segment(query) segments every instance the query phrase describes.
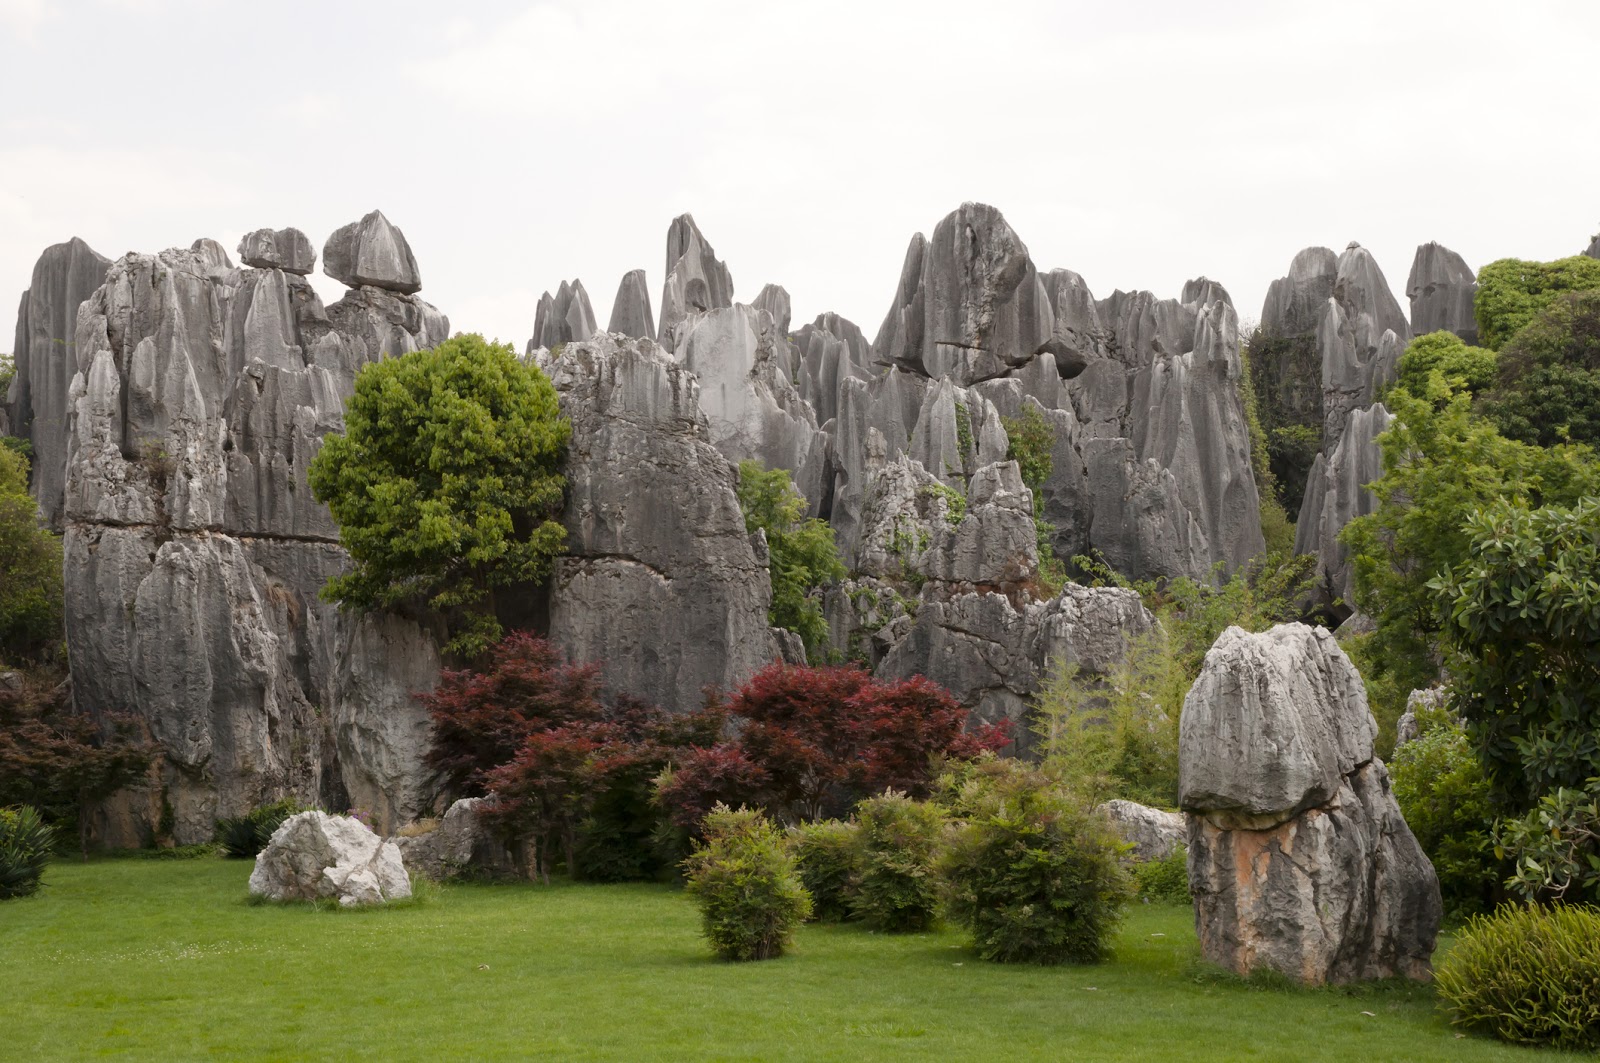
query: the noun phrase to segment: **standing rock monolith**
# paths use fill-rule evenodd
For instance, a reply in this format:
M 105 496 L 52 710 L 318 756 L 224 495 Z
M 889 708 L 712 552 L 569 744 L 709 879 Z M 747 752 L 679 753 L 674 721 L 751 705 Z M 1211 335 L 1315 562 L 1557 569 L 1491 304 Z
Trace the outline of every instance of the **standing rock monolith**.
M 607 328 L 608 332 L 635 338 L 653 339 L 656 334 L 650 299 L 646 283 L 645 270 L 639 269 L 626 273 L 619 284 Z
M 1180 804 L 1187 816 L 1188 865 L 1201 947 L 1206 959 L 1242 975 L 1269 968 L 1307 985 L 1396 977 L 1427 980 L 1442 909 L 1437 876 L 1398 809 L 1385 767 L 1372 750 L 1376 731 L 1360 676 L 1327 630 L 1288 623 L 1256 635 L 1231 626 L 1214 644 L 1184 704 L 1180 727 Z
M 1478 333 L 1474 312 L 1474 300 L 1477 288 L 1475 274 L 1460 255 L 1436 242 L 1431 242 L 1418 247 L 1408 279 L 1406 291 L 1411 305 L 1411 330 L 1417 336 L 1441 330 L 1453 332 L 1469 345 L 1477 344 Z

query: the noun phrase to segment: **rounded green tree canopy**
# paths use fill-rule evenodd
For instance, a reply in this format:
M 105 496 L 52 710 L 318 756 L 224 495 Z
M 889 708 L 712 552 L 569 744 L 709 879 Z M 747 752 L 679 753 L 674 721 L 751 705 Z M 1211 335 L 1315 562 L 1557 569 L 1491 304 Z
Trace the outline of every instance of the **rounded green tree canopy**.
M 438 611 L 450 628 L 448 651 L 473 656 L 501 633 L 493 612 L 493 587 L 543 579 L 564 545 L 565 532 L 558 520 L 566 482 L 560 471 L 571 429 L 560 411 L 554 388 L 538 367 L 521 362 L 509 346 L 487 342 L 479 335 L 463 335 L 430 349 L 372 363 L 361 369 L 345 412 L 346 433 L 327 437 L 309 469 L 309 483 L 316 498 L 329 506 L 355 567 L 329 582 L 323 593 L 330 600 L 370 610 L 417 602 Z

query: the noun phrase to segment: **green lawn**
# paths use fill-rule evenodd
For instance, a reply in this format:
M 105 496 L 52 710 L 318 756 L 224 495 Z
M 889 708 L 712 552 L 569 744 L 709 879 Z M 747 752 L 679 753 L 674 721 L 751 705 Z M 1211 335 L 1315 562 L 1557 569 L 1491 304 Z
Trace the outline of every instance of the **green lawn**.
M 698 934 L 697 912 L 681 892 L 662 886 L 452 886 L 419 905 L 361 913 L 247 904 L 248 862 L 112 860 L 51 865 L 40 897 L 0 904 L 1 1059 L 31 1060 L 96 1058 L 313 1060 L 671 1059 L 1208 1060 L 1551 1060 L 1589 1058 L 1518 1050 L 1456 1035 L 1439 1016 L 1426 986 L 1310 991 L 1252 986 L 1211 974 L 1199 965 L 1189 909 L 1140 906 L 1124 926 L 1114 962 L 1091 968 L 1012 968 L 980 962 L 955 931 L 895 938 L 839 927 L 805 928 L 792 955 L 778 961 L 733 966 L 711 960 Z

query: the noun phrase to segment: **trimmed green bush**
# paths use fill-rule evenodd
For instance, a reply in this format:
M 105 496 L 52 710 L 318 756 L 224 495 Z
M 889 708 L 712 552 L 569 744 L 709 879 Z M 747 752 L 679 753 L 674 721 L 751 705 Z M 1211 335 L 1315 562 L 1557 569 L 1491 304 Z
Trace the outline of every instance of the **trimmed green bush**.
M 946 821 L 942 812 L 935 804 L 911 800 L 906 794 L 887 789 L 882 795 L 862 801 L 857 807 L 856 820 L 855 870 L 849 902 L 852 915 L 873 929 L 888 932 L 921 932 L 930 929 L 936 921 L 941 888 L 936 868 Z
M 1600 909 L 1584 906 L 1507 906 L 1492 915 L 1472 918 L 1435 973 L 1440 997 L 1457 1025 L 1509 1041 L 1577 1049 L 1600 1049 Z
M 854 871 L 857 827 L 851 823 L 832 820 L 802 825 L 791 831 L 792 847 L 801 881 L 813 899 L 812 919 L 819 922 L 842 922 L 851 915 L 849 901 Z
M 684 861 L 688 890 L 701 907 L 705 934 L 719 958 L 741 961 L 777 958 L 791 942 L 794 929 L 809 917 L 812 906 L 782 833 L 758 811 L 742 808 L 735 811 L 720 803 L 706 816 L 702 829 L 707 842 Z
M 54 844 L 54 832 L 31 806 L 21 806 L 16 808 L 0 809 L 0 900 L 29 896 L 37 892 L 42 874 Z
M 983 806 L 957 833 L 943 864 L 952 919 L 971 930 L 980 957 L 995 962 L 1047 964 L 1096 962 L 1109 954 L 1111 939 L 1131 895 L 1129 879 L 1120 859 L 1125 846 L 1106 819 L 1032 773 L 1017 773 L 996 782 Z
M 1187 869 L 1187 848 L 1180 845 L 1166 857 L 1137 864 L 1133 868 L 1133 877 L 1136 894 L 1147 901 L 1179 904 L 1188 904 L 1192 902 Z
M 1420 737 L 1397 748 L 1390 762 L 1394 795 L 1408 825 L 1436 870 L 1446 911 L 1454 918 L 1474 914 L 1492 905 L 1499 893 L 1498 884 L 1509 870 L 1505 861 L 1496 857 L 1490 831 L 1494 816 L 1488 779 L 1464 729 L 1449 717 L 1436 720 L 1422 719 Z
M 286 819 L 307 809 L 292 800 L 286 799 L 257 807 L 245 816 L 218 820 L 215 838 L 221 845 L 226 858 L 253 859 L 269 842 L 273 834 Z

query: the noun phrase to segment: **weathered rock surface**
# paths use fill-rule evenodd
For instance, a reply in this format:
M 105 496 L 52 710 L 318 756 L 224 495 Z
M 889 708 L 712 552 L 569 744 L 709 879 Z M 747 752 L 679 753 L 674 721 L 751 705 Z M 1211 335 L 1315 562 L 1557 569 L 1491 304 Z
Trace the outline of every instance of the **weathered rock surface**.
M 1289 623 L 1255 636 L 1231 627 L 1217 640 L 1185 702 L 1180 725 L 1180 804 L 1188 816 L 1189 874 L 1202 950 L 1207 959 L 1241 974 L 1268 967 L 1309 985 L 1399 976 L 1426 980 L 1442 909 L 1437 878 L 1398 809 L 1383 764 L 1372 754 L 1375 730 L 1360 677 L 1328 631 Z
M 403 834 L 393 838 L 408 871 L 436 881 L 465 877 L 509 878 L 517 874 L 513 855 L 483 825 L 478 810 L 492 798 L 467 798 L 454 801 L 432 830 L 423 833 Z
M 606 331 L 634 338 L 654 338 L 656 334 L 650 299 L 646 283 L 645 271 L 641 269 L 628 272 L 621 280 L 615 298 Z
M 1408 277 L 1406 289 L 1411 309 L 1411 328 L 1414 335 L 1422 335 L 1440 330 L 1451 331 L 1470 345 L 1476 345 L 1478 333 L 1473 307 L 1477 286 L 1475 275 L 1459 254 L 1435 242 L 1419 245 Z
M 258 854 L 248 885 L 250 894 L 276 901 L 311 900 L 335 897 L 341 906 L 371 905 L 411 897 L 411 885 L 398 846 L 375 835 L 366 825 L 353 818 L 311 811 L 289 817 L 276 831 L 266 848 Z
M 1441 685 L 1412 690 L 1408 696 L 1405 712 L 1397 719 L 1395 749 L 1419 737 L 1419 712 L 1444 710 L 1448 708 L 1450 696 L 1448 687 Z
M 1315 332 L 1325 311 L 1327 302 L 1332 296 L 1339 269 L 1339 259 L 1331 249 L 1324 247 L 1311 247 L 1298 252 L 1292 261 L 1288 275 L 1270 283 L 1260 319 L 1260 328 L 1269 335 L 1289 337 Z
M 1596 234 L 1592 239 L 1590 244 L 1584 253 L 1588 257 L 1600 259 L 1600 234 Z
M 315 267 L 316 252 L 308 237 L 300 230 L 293 228 L 275 230 L 263 228 L 244 236 L 237 250 L 244 265 L 257 268 L 281 270 L 286 273 L 304 276 L 310 274 Z
M 1348 549 L 1338 538 L 1349 521 L 1376 511 L 1377 499 L 1366 486 L 1383 475 L 1382 452 L 1376 438 L 1389 428 L 1394 419 L 1382 403 L 1351 410 L 1339 442 L 1328 459 L 1319 453 L 1313 464 L 1296 529 L 1295 553 L 1317 555 L 1316 583 L 1323 601 L 1343 600 L 1346 607 L 1353 607 L 1354 574 L 1348 560 Z
M 550 638 L 574 659 L 606 661 L 606 685 L 672 709 L 698 706 L 705 684 L 731 688 L 780 654 L 767 621 L 770 587 L 765 566 L 757 563 L 735 495 L 736 473 L 712 442 L 711 427 L 701 407 L 701 383 L 655 343 L 600 334 L 591 341 L 567 345 L 549 367 L 550 375 L 573 427 L 568 459 L 567 555 L 556 561 L 550 599 Z
M 418 266 L 404 234 L 377 210 L 335 231 L 327 240 L 323 249 L 324 273 L 350 287 L 368 286 L 408 294 L 418 292 L 422 285 Z
M 1024 602 L 1018 607 L 1000 593 L 963 592 L 946 599 L 923 599 L 913 618 L 900 618 L 886 627 L 883 636 L 890 646 L 875 671 L 881 677 L 900 679 L 920 674 L 948 688 L 983 723 L 1011 719 L 1017 748 L 1025 752 L 1031 744 L 1026 715 L 1051 664 L 1076 665 L 1085 676 L 1108 675 L 1126 655 L 1129 641 L 1150 629 L 1154 621 L 1134 592 L 1115 588 L 1089 588 L 1069 584 L 1056 599 Z
M 159 781 L 179 844 L 209 840 L 216 818 L 241 814 L 265 800 L 287 796 L 332 807 L 365 806 L 383 828 L 414 819 L 432 795 L 421 761 L 429 720 L 412 696 L 435 683 L 440 659 L 431 637 L 410 620 L 343 614 L 317 596 L 325 582 L 349 564 L 330 516 L 310 495 L 305 470 L 326 432 L 342 429 L 342 406 L 361 364 L 437 343 L 449 333 L 445 317 L 419 299 L 364 287 L 325 309 L 303 277 L 274 269 L 220 270 L 213 251 L 197 248 L 123 257 L 78 310 L 66 486 L 66 625 L 78 703 L 90 711 L 135 713 L 166 749 Z M 145 836 L 106 838 L 110 844 L 141 844 Z
M 666 278 L 664 283 L 658 337 L 664 347 L 675 350 L 680 337 L 679 327 L 688 315 L 732 306 L 733 283 L 728 268 L 719 260 L 689 214 L 682 214 L 669 227 L 666 255 Z
M 1127 800 L 1114 799 L 1097 807 L 1108 817 L 1124 840 L 1133 846 L 1128 855 L 1135 861 L 1142 862 L 1165 859 L 1186 842 L 1187 832 L 1185 816 L 1181 813 L 1167 812 Z
M 29 289 L 21 296 L 13 349 L 15 376 L 7 393 L 0 396 L 0 409 L 6 413 L 7 433 L 31 441 L 33 477 L 32 489 L 45 521 L 58 530 L 62 527 L 68 439 L 69 389 L 78 370 L 75 333 L 78 306 L 102 284 L 111 263 L 77 238 L 46 248 L 35 265 Z
M 529 352 L 539 348 L 553 349 L 560 345 L 590 339 L 596 332 L 595 317 L 587 294 L 579 279 L 570 282 L 562 281 L 555 295 L 548 292 L 543 293 L 537 305 L 534 333 L 527 346 Z

